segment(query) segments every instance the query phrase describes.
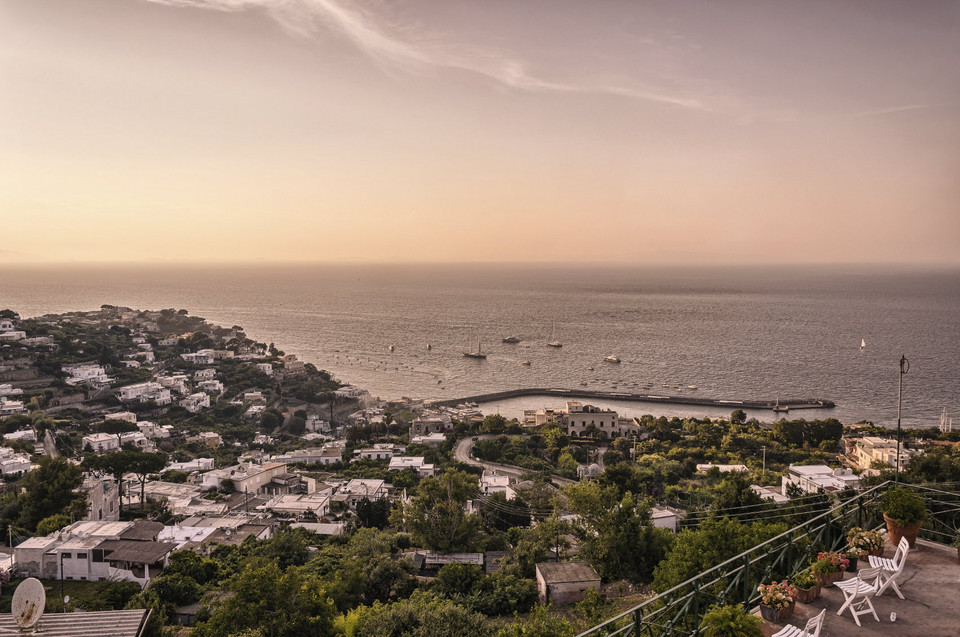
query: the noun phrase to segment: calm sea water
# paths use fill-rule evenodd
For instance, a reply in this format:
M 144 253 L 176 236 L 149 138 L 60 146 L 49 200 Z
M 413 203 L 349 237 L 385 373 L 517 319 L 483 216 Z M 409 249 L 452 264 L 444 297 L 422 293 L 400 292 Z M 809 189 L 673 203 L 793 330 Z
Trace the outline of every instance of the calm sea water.
M 272 343 L 384 398 L 410 397 L 447 398 L 520 387 L 553 387 L 632 391 L 729 399 L 822 398 L 836 401 L 836 410 L 795 412 L 809 417 L 833 415 L 848 423 L 866 419 L 885 426 L 896 425 L 898 360 L 904 353 L 912 363 L 903 388 L 903 421 L 906 426 L 936 426 L 942 407 L 960 419 L 960 270 L 883 270 L 863 268 L 557 268 L 522 266 L 310 266 L 254 267 L 0 267 L 0 305 L 27 315 L 98 308 L 103 303 L 143 309 L 182 308 L 222 325 L 241 324 L 252 338 Z M 618 405 L 631 414 L 717 414 L 715 409 Z M 533 398 L 490 405 L 508 415 L 553 401 Z M 479 342 L 488 359 L 464 359 L 462 352 L 475 350 Z M 516 345 L 500 343 L 509 334 L 524 339 Z M 551 337 L 564 343 L 559 350 L 544 345 Z M 605 355 L 620 356 L 621 364 L 604 363 Z M 769 421 L 773 413 L 755 414 Z

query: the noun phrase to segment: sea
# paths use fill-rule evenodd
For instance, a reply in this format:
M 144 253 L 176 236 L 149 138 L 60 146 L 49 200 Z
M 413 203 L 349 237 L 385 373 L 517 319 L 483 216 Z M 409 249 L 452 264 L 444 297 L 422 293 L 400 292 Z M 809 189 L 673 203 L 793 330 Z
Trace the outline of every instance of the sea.
M 118 305 L 138 309 L 180 308 L 224 326 L 241 325 L 251 338 L 273 344 L 380 398 L 447 399 L 525 387 L 579 389 L 737 400 L 824 399 L 836 402 L 836 408 L 790 412 L 790 417 L 837 418 L 847 424 L 864 421 L 895 428 L 901 380 L 903 427 L 937 427 L 943 410 L 960 418 L 960 269 L 859 266 L 628 267 L 624 266 L 379 264 L 373 265 L 0 265 L 0 308 L 11 308 L 25 317 Z M 591 400 L 627 415 L 716 416 L 729 414 L 730 409 Z M 484 412 L 520 417 L 524 409 L 562 406 L 564 399 L 535 396 L 482 404 Z M 747 412 L 766 423 L 782 417 L 771 411 Z M 487 359 L 463 357 L 479 348 Z M 506 336 L 519 336 L 519 344 L 502 343 Z M 906 374 L 900 375 L 901 355 L 907 358 Z M 559 349 L 545 345 L 551 339 L 563 343 Z M 606 355 L 619 357 L 620 363 L 605 362 Z

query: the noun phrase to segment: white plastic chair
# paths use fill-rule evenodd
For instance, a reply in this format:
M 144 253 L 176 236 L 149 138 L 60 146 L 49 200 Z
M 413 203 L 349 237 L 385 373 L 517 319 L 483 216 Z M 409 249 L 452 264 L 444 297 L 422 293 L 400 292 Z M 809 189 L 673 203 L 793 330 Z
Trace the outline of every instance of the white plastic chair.
M 897 585 L 896 580 L 901 574 L 904 568 L 907 556 L 909 552 L 909 541 L 905 538 L 901 538 L 894 556 L 892 559 L 873 556 L 869 556 L 869 562 L 872 567 L 880 568 L 879 590 L 877 596 L 882 595 L 887 588 L 892 588 L 900 599 L 905 599 Z
M 803 629 L 789 624 L 771 637 L 818 637 L 824 622 L 826 609 L 823 609 L 818 615 L 808 621 Z
M 870 598 L 878 593 L 879 589 L 881 567 L 875 567 L 860 570 L 856 578 L 836 582 L 835 586 L 843 592 L 845 599 L 844 603 L 837 612 L 839 616 L 849 607 L 858 627 L 861 626 L 859 615 L 872 614 L 876 621 L 880 621 Z

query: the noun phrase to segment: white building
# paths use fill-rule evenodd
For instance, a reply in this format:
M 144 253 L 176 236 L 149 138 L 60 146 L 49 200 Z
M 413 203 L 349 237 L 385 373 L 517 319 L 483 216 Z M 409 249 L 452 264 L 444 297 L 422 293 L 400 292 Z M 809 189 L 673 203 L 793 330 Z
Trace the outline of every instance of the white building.
M 879 463 L 886 467 L 897 468 L 897 440 L 873 436 L 865 436 L 861 438 L 844 439 L 850 461 L 858 468 L 865 471 L 872 469 L 874 463 Z M 900 448 L 900 468 L 903 469 L 909 462 L 912 457 L 924 453 L 918 449 L 908 449 L 901 443 Z
M 404 448 L 388 443 L 379 443 L 371 447 L 360 449 L 354 451 L 354 460 L 366 459 L 367 460 L 381 460 L 388 459 L 403 452 Z
M 102 453 L 115 451 L 119 449 L 120 443 L 116 435 L 107 433 L 94 433 L 82 437 L 81 442 L 81 448 L 85 449 L 89 446 L 95 453 Z
M 330 514 L 330 496 L 320 493 L 310 494 L 283 494 L 275 496 L 262 505 L 255 507 L 259 510 L 272 512 L 277 515 L 291 515 L 299 517 L 308 514 L 321 518 Z
M 257 363 L 256 368 L 260 371 L 269 376 L 273 376 L 273 368 L 272 364 L 268 363 Z
M 136 582 L 144 586 L 167 564 L 170 553 L 176 548 L 176 544 L 154 541 L 163 526 L 159 523 L 140 520 L 133 522 L 99 521 L 82 521 L 74 523 L 57 532 L 47 536 L 30 538 L 14 548 L 17 570 L 41 579 L 62 579 L 96 581 L 109 579 Z
M 286 473 L 287 465 L 283 463 L 268 462 L 261 465 L 245 464 L 236 465 L 229 467 L 210 471 L 201 475 L 201 485 L 205 488 L 219 488 L 222 482 L 227 481 L 231 482 L 236 492 L 252 494 L 257 494 L 278 475 Z
M 169 389 L 156 382 L 144 382 L 121 387 L 116 390 L 118 398 L 122 401 L 127 402 L 137 401 L 142 402 L 154 401 L 159 405 L 168 405 L 172 403 L 172 397 Z
M 194 381 L 210 380 L 214 379 L 216 374 L 216 368 L 207 368 L 205 369 L 199 370 L 194 373 Z
M 201 410 L 210 406 L 210 396 L 203 392 L 196 392 L 179 401 L 179 405 L 191 413 L 199 413 Z
M 422 444 L 429 447 L 435 448 L 446 441 L 447 435 L 443 433 L 434 433 L 430 434 L 410 437 L 410 444 Z
M 68 385 L 87 384 L 108 384 L 112 379 L 108 377 L 103 367 L 95 362 L 85 362 L 83 363 L 67 364 L 62 366 L 62 371 L 68 375 L 65 381 Z
M 181 354 L 181 358 L 186 361 L 194 364 L 203 365 L 212 365 L 215 361 L 215 355 L 213 350 L 199 350 L 198 352 L 192 353 L 185 353 Z
M 15 388 L 10 384 L 0 384 L 0 397 L 14 396 L 23 394 L 23 390 L 19 388 Z
M 772 486 L 767 486 L 751 485 L 750 489 L 759 495 L 762 499 L 771 500 L 777 504 L 783 504 L 789 502 L 790 498 L 784 495 L 780 489 Z
M 744 472 L 748 471 L 747 466 L 742 464 L 723 464 L 704 463 L 700 464 L 696 464 L 697 473 L 706 473 L 712 469 L 716 468 L 720 473 L 739 472 Z
M 30 470 L 32 465 L 29 454 L 17 453 L 12 449 L 8 447 L 0 447 L 0 472 L 4 475 L 8 475 L 24 473 Z
M 588 437 L 592 435 L 601 439 L 611 439 L 623 436 L 636 431 L 637 427 L 627 420 L 621 421 L 616 411 L 604 409 L 590 405 L 585 405 L 577 401 L 567 401 L 564 413 L 564 424 L 568 435 L 578 437 Z
M 410 468 L 415 469 L 419 477 L 433 477 L 436 473 L 436 469 L 434 464 L 426 463 L 424 457 L 395 456 L 390 458 L 388 468 L 389 472 L 394 470 L 401 471 Z
M 150 421 L 143 421 L 136 424 L 142 434 L 146 437 L 152 439 L 165 439 L 171 437 L 174 428 L 170 425 L 164 425 L 162 426 Z
M 787 474 L 782 477 L 782 492 L 786 495 L 788 486 L 792 484 L 798 487 L 805 493 L 818 493 L 821 489 L 828 492 L 838 491 L 848 488 L 859 488 L 861 479 L 848 469 L 832 469 L 825 465 L 790 465 Z
M 220 380 L 203 380 L 198 383 L 198 388 L 207 393 L 216 394 L 223 392 L 224 386 Z
M 188 472 L 213 470 L 215 463 L 213 458 L 196 458 L 190 461 L 175 463 L 170 463 L 165 469 L 165 471 L 175 471 Z
M 491 495 L 495 493 L 504 493 L 507 500 L 512 500 L 516 498 L 516 493 L 510 484 L 510 480 L 509 476 L 501 475 L 495 473 L 491 473 L 485 470 L 479 480 L 480 492 L 484 495 Z
M 353 479 L 348 482 L 340 486 L 333 495 L 332 500 L 337 501 L 345 502 L 353 509 L 360 500 L 367 499 L 371 501 L 382 499 L 388 496 L 389 492 L 388 488 L 384 480 L 368 479 Z

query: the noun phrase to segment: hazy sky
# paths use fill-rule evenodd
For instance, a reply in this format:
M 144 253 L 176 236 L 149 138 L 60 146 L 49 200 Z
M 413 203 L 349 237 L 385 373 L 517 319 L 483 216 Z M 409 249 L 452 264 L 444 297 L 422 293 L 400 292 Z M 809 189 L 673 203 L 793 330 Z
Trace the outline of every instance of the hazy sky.
M 887 261 L 960 263 L 960 0 L 763 1 L 523 0 L 0 0 L 0 261 L 242 260 L 668 262 L 762 262 Z

